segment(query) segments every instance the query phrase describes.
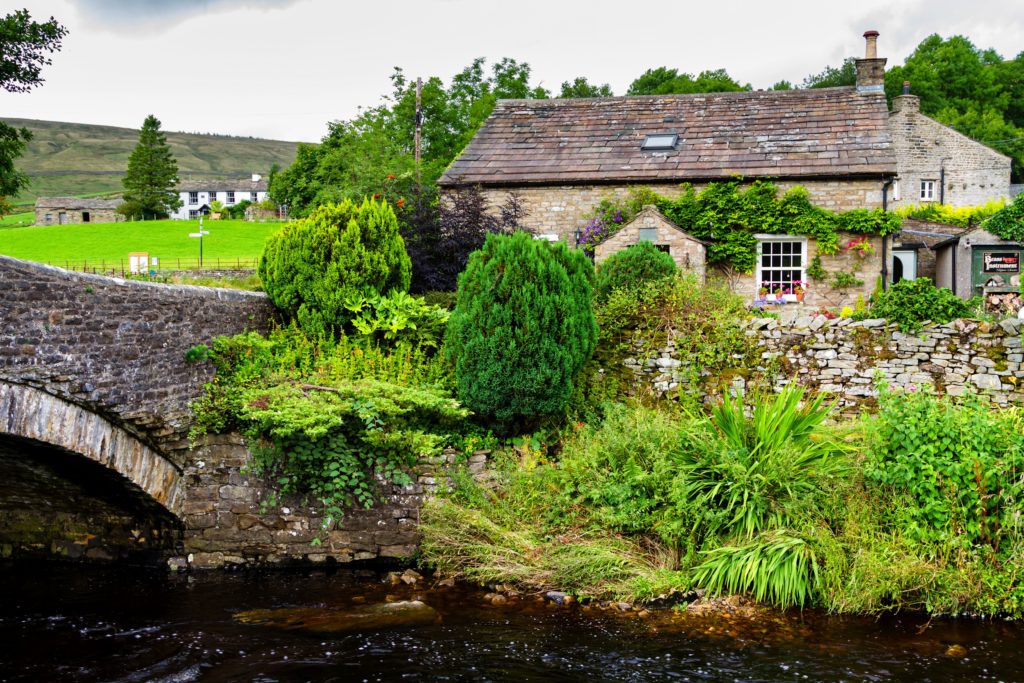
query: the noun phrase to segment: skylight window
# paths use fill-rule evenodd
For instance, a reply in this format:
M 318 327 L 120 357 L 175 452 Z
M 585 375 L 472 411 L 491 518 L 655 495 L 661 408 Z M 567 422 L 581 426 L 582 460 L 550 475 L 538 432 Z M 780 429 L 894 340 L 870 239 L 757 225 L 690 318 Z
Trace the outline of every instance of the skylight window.
M 642 150 L 669 150 L 674 149 L 678 139 L 678 134 L 650 134 L 645 136 L 644 142 L 641 147 Z

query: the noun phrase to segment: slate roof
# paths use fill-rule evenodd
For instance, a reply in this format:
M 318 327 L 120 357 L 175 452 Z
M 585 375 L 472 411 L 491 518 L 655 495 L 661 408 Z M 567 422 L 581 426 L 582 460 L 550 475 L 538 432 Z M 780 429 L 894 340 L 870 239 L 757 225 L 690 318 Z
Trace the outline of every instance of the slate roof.
M 112 210 L 116 209 L 120 202 L 115 200 L 108 200 L 89 198 L 67 197 L 38 197 L 34 208 L 43 209 L 100 210 L 107 209 Z
M 883 93 L 859 93 L 852 87 L 818 89 L 579 99 L 501 100 L 476 135 L 440 179 L 441 185 L 473 184 L 505 186 L 714 180 L 732 176 L 786 178 L 882 177 L 896 175 L 896 161 L 888 128 L 888 110 Z M 666 152 L 640 150 L 646 134 L 675 133 L 680 137 L 674 149 Z
M 223 179 L 189 180 L 179 182 L 176 189 L 179 192 L 199 192 L 208 191 L 223 192 L 230 191 L 241 192 L 268 191 L 268 181 L 264 178 L 255 182 L 248 178 L 240 178 L 238 179 Z

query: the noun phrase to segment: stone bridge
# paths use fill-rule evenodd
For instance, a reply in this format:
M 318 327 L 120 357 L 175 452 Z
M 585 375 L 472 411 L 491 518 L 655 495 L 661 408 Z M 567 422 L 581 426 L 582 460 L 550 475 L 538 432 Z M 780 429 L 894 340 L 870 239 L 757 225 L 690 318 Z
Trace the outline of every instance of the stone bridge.
M 173 565 L 204 567 L 301 561 L 326 562 L 409 556 L 416 544 L 415 524 L 424 489 L 434 483 L 426 471 L 414 487 L 384 488 L 381 506 L 348 512 L 341 527 L 324 532 L 318 510 L 295 499 L 268 506 L 264 483 L 244 473 L 251 454 L 239 435 L 215 435 L 193 446 L 186 438 L 191 424 L 190 405 L 214 375 L 210 362 L 187 362 L 187 350 L 220 336 L 271 328 L 277 313 L 263 293 L 168 285 L 82 274 L 0 256 L 0 557 L 36 557 L 96 560 L 124 559 L 147 563 L 170 559 Z

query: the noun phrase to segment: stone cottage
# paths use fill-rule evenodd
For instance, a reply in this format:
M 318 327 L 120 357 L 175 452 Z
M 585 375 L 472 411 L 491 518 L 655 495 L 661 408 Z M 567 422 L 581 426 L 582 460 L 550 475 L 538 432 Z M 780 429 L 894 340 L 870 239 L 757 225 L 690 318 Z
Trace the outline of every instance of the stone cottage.
M 897 162 L 897 174 L 890 197 L 892 207 L 933 203 L 946 204 L 956 207 L 981 205 L 991 200 L 1010 199 L 1011 159 L 988 147 L 921 113 L 919 98 L 910 94 L 910 82 L 904 84 L 903 95 L 893 98 L 889 127 Z
M 906 130 L 910 104 L 902 114 L 891 118 L 884 92 L 884 58 L 877 57 L 877 31 L 868 31 L 865 58 L 857 60 L 857 86 L 819 89 L 552 100 L 503 100 L 439 181 L 442 190 L 477 184 L 491 206 L 501 206 L 510 191 L 516 191 L 527 213 L 526 225 L 539 234 L 571 244 L 603 197 L 625 198 L 631 186 L 646 186 L 667 197 L 678 196 L 682 182 L 701 190 L 712 182 L 742 178 L 746 183 L 769 179 L 783 192 L 795 186 L 805 187 L 813 204 L 831 210 L 891 208 L 892 193 L 901 169 L 892 130 Z M 811 285 L 805 301 L 810 305 L 847 306 L 891 279 L 891 240 L 873 236 L 870 249 L 854 253 L 842 251 L 821 261 L 829 276 Z M 732 281 L 742 295 L 754 297 L 760 282 L 808 281 L 807 269 L 817 252 L 814 240 L 801 235 L 759 234 L 756 272 Z M 832 274 L 849 273 L 858 284 L 832 288 Z M 963 184 L 969 173 L 953 173 L 954 159 L 945 160 L 946 176 Z M 994 180 L 968 180 L 968 185 L 988 188 Z M 908 175 L 903 187 L 919 178 L 909 174 L 917 166 L 903 164 Z M 840 244 L 847 244 L 854 236 L 840 234 Z M 914 119 L 911 130 L 923 129 Z
M 116 212 L 119 202 L 110 200 L 94 199 L 86 199 L 74 197 L 39 197 L 35 204 L 35 224 L 41 226 L 47 225 L 70 224 L 104 223 L 121 221 L 125 218 Z

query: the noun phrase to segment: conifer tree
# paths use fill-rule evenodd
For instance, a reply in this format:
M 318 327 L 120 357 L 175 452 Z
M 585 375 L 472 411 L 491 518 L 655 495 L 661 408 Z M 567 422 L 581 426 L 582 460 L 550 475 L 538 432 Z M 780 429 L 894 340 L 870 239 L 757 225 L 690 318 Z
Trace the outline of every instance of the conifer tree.
M 118 208 L 119 212 L 131 218 L 140 219 L 167 218 L 168 214 L 181 206 L 181 200 L 174 189 L 178 181 L 177 164 L 164 135 L 160 129 L 161 123 L 155 116 L 149 115 L 145 120 L 139 135 L 139 141 L 129 158 L 127 170 L 123 183 L 125 188 L 124 201 Z

